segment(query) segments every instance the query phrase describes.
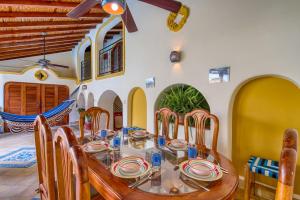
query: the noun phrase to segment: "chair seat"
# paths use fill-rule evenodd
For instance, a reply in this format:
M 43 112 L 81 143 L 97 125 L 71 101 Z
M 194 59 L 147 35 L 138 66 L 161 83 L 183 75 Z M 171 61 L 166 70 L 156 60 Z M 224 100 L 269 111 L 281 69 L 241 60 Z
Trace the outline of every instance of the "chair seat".
M 250 169 L 251 172 L 259 174 L 276 179 L 278 179 L 279 169 L 279 162 L 254 156 L 251 156 L 248 162 Z

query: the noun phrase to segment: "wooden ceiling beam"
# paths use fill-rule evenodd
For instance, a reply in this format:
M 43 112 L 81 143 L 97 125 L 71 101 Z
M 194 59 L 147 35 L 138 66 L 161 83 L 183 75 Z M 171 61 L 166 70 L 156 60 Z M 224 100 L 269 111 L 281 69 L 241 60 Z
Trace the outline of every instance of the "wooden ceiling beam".
M 19 58 L 23 58 L 37 56 L 43 55 L 43 51 L 28 52 L 27 50 L 27 53 L 21 54 L 12 54 L 8 56 L 4 57 L 6 56 L 0 56 L 0 61 L 15 59 Z M 72 50 L 72 48 L 61 48 L 63 49 L 49 50 L 45 53 L 48 55 L 49 54 L 57 53 L 68 52 Z
M 40 1 L 34 0 L 0 0 L 0 5 L 11 6 L 18 6 L 22 5 L 27 6 L 41 7 L 48 8 L 73 8 L 77 6 L 81 2 L 68 2 L 56 1 L 38 0 Z M 102 10 L 102 8 L 98 5 L 93 8 L 93 9 L 100 10 Z
M 43 41 L 33 41 L 35 42 L 16 43 L 18 44 L 10 45 L 0 45 L 0 52 L 10 51 L 8 50 L 12 49 L 28 48 L 32 47 L 37 46 L 43 47 L 44 44 Z M 60 45 L 61 44 L 73 43 L 75 44 L 74 47 L 79 41 L 80 43 L 81 37 L 80 39 L 66 40 L 68 39 L 62 40 L 51 41 L 46 42 L 46 46 Z
M 12 37 L 0 38 L 0 45 L 3 44 L 8 44 L 8 45 L 12 44 L 16 44 L 20 42 L 26 42 L 39 41 L 43 41 L 43 37 L 41 35 L 38 35 L 34 36 L 22 36 Z M 49 35 L 46 37 L 46 41 L 54 41 L 62 39 L 77 39 L 84 38 L 84 37 L 87 32 L 82 32 L 84 33 L 67 34 L 63 33 L 64 34 L 57 34 Z
M 89 31 L 89 30 L 94 28 L 97 26 L 86 26 L 82 27 L 78 26 L 79 27 L 61 28 L 52 28 L 52 27 L 37 29 L 31 29 L 13 30 L 0 30 L 0 35 L 11 34 L 17 34 L 34 33 L 39 33 L 46 32 L 44 33 L 54 32 L 71 31 L 79 31 L 77 30 Z
M 72 21 L 39 21 L 13 22 L 0 22 L 0 27 L 15 27 L 13 28 L 21 27 L 25 27 L 30 26 L 28 27 L 39 26 L 56 26 L 75 25 L 81 25 L 85 24 L 96 25 L 100 23 L 102 23 L 103 20 L 79 20 L 75 21 L 76 20 Z
M 41 45 L 35 45 L 37 46 L 27 47 L 19 48 L 15 48 L 15 47 L 5 51 L 1 51 L 2 49 L 0 51 L 1 56 L 8 56 L 12 54 L 17 54 L 26 52 L 30 51 L 39 51 L 39 50 L 43 51 L 43 46 Z M 51 50 L 63 48 L 72 48 L 77 44 L 73 42 L 73 43 L 60 44 L 56 44 L 48 46 L 46 46 L 46 51 Z
M 3 18 L 64 18 L 68 19 L 70 18 L 66 15 L 67 13 L 48 12 L 0 12 L 0 17 Z M 102 18 L 110 16 L 106 13 L 88 13 L 81 17 L 86 18 Z

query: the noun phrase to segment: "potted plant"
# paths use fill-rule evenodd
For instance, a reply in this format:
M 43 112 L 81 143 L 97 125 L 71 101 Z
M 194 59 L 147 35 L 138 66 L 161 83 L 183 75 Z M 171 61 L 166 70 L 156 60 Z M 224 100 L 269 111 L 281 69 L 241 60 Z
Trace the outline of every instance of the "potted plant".
M 91 116 L 88 114 L 86 114 L 85 117 L 85 125 L 84 126 L 86 130 L 91 130 Z
M 191 86 L 190 86 L 182 84 L 181 85 L 177 85 L 164 92 L 160 98 L 158 104 L 159 109 L 162 108 L 166 107 L 179 114 L 179 124 L 183 125 L 184 121 L 184 115 L 187 113 L 199 108 L 204 109 L 209 111 L 210 109 L 208 104 L 205 98 L 198 90 Z M 194 124 L 192 123 L 194 122 L 190 121 L 190 125 Z

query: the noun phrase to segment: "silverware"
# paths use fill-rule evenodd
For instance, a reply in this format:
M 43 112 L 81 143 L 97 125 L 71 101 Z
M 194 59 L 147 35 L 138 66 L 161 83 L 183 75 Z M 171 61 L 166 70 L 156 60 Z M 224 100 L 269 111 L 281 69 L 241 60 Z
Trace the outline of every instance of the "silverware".
M 219 160 L 217 160 L 211 155 L 210 154 L 207 158 L 207 160 L 213 163 L 217 162 L 215 163 L 219 166 L 223 173 L 227 174 L 230 172 L 228 170 L 222 167 L 218 161 Z
M 134 188 L 140 185 L 146 181 L 150 179 L 151 179 L 151 178 L 153 174 L 153 172 L 150 172 L 150 173 L 146 175 L 140 179 L 133 183 L 128 186 L 128 187 L 133 189 Z
M 202 185 L 196 181 L 182 174 L 181 177 L 183 181 L 187 181 L 190 182 L 195 185 L 205 190 L 205 191 L 209 191 L 211 190 L 206 187 Z

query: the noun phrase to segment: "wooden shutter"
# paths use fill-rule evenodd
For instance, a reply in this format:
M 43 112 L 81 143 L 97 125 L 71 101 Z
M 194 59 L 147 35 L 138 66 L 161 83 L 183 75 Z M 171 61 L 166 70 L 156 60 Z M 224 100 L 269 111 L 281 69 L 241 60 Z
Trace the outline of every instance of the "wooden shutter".
M 41 113 L 40 100 L 40 84 L 36 84 L 24 83 L 22 85 L 22 114 L 25 115 L 32 115 L 39 114 Z
M 22 98 L 22 83 L 13 83 L 9 82 L 5 84 L 4 91 L 5 95 L 4 102 L 4 111 L 9 113 L 21 115 L 22 113 L 22 104 L 21 106 Z
M 53 108 L 58 105 L 58 99 L 57 90 L 55 85 L 49 85 L 43 84 L 45 85 L 41 85 L 41 90 L 42 112 L 45 112 Z

